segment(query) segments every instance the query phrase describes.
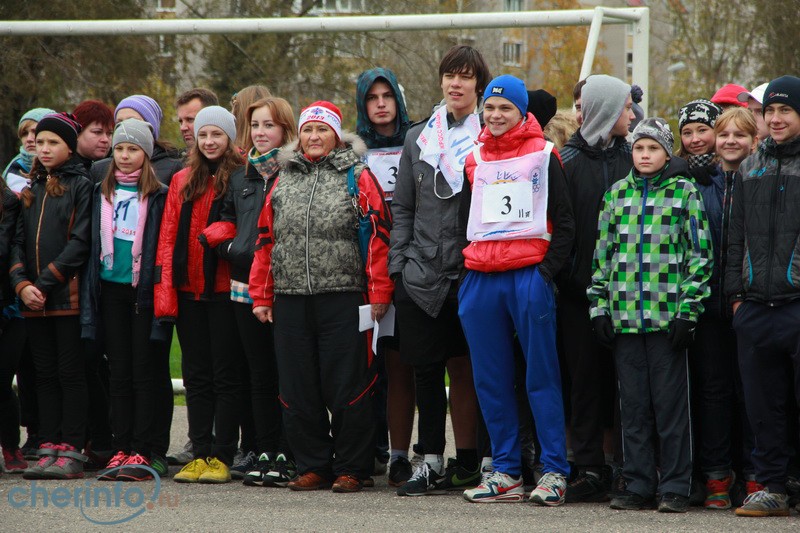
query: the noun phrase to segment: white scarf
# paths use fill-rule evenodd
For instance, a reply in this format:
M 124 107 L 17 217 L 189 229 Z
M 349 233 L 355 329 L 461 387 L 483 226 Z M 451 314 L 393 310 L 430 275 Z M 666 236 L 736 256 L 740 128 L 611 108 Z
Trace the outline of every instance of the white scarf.
M 447 129 L 447 111 L 446 106 L 441 106 L 431 117 L 417 140 L 417 145 L 421 148 L 420 159 L 435 169 L 439 170 L 451 189 L 453 194 L 460 192 L 463 185 L 463 168 L 466 157 L 471 151 L 480 132 L 480 121 L 477 113 L 470 114 L 462 123 L 451 129 Z

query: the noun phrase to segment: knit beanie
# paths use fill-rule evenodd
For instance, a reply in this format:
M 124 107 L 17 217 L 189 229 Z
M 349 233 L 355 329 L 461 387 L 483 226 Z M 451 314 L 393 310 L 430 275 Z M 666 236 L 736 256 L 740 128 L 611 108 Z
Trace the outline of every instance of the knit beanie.
M 337 139 L 341 140 L 342 127 L 341 126 L 342 117 L 341 112 L 337 106 L 330 102 L 326 101 L 318 101 L 311 104 L 302 111 L 298 123 L 298 132 L 308 122 L 320 122 L 325 124 L 332 128 L 336 133 Z
M 557 98 L 542 88 L 534 91 L 527 91 L 528 97 L 528 101 L 527 112 L 532 113 L 540 125 L 543 129 L 555 115 L 557 111 Z
M 527 116 L 528 96 L 524 81 L 511 75 L 502 75 L 493 79 L 487 86 L 484 92 L 484 103 L 493 97 L 501 97 L 508 100 L 517 107 L 522 117 Z
M 30 120 L 38 123 L 45 116 L 49 114 L 55 114 L 57 111 L 47 108 L 33 108 L 25 113 L 20 119 L 18 123 L 19 128 L 23 122 Z
M 205 126 L 212 125 L 220 128 L 225 132 L 232 143 L 236 138 L 236 132 L 235 119 L 234 115 L 224 108 L 217 105 L 202 108 L 195 117 L 194 128 L 195 137 L 197 137 L 201 128 Z
M 156 140 L 159 137 L 160 125 L 163 118 L 162 110 L 157 102 L 149 96 L 143 95 L 132 95 L 121 100 L 117 106 L 114 113 L 115 122 L 120 109 L 129 108 L 135 111 L 141 115 L 143 119 L 151 125 L 153 129 L 153 135 Z
M 154 145 L 154 138 L 152 130 L 152 125 L 148 122 L 143 121 L 133 118 L 121 121 L 116 125 L 112 139 L 112 148 L 121 143 L 132 143 L 142 148 L 150 159 L 152 156 Z
M 711 102 L 721 105 L 734 105 L 744 107 L 746 107 L 746 103 L 742 103 L 738 98 L 739 94 L 747 90 L 742 86 L 734 84 L 726 84 L 718 90 L 711 98 Z
M 713 128 L 717 119 L 722 112 L 722 110 L 720 106 L 706 99 L 698 99 L 688 103 L 681 108 L 679 112 L 679 132 L 686 125 L 692 123 L 701 123 Z
M 588 77 L 581 91 L 581 110 L 583 118 L 583 123 L 580 128 L 581 135 L 590 146 L 595 146 L 600 140 L 607 141 L 611 131 L 624 110 L 626 102 L 631 92 L 631 86 L 619 79 L 608 75 L 593 75 Z
M 655 140 L 666 151 L 668 156 L 672 155 L 674 143 L 674 138 L 668 123 L 664 119 L 657 117 L 651 117 L 642 120 L 633 131 L 632 138 L 632 145 L 635 145 L 638 140 L 645 138 Z
M 787 105 L 793 108 L 800 115 L 800 78 L 792 76 L 786 75 L 770 81 L 764 93 L 763 105 L 765 110 L 768 105 L 778 103 Z
M 77 138 L 82 128 L 73 115 L 66 113 L 55 113 L 44 116 L 38 123 L 36 129 L 36 135 L 43 131 L 49 131 L 54 133 L 60 137 L 67 145 L 72 152 L 75 152 L 77 145 Z

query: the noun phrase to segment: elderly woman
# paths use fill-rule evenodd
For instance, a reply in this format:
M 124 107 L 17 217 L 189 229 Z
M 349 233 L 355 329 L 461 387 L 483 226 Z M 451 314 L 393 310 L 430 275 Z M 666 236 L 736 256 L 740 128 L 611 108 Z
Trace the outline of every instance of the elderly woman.
M 386 313 L 393 289 L 387 270 L 390 218 L 378 180 L 362 161 L 366 146 L 357 136 L 341 132 L 341 111 L 329 102 L 319 101 L 302 111 L 298 126 L 299 141 L 284 147 L 278 157 L 281 164 L 278 181 L 268 196 L 258 224 L 260 229 L 249 285 L 254 314 L 263 322 L 273 320 L 280 394 L 283 403 L 285 432 L 296 460 L 299 477 L 288 485 L 291 490 L 314 490 L 332 488 L 334 492 L 358 492 L 373 469 L 373 423 L 369 393 L 376 378 L 367 334 L 359 333 L 359 306 L 370 303 L 372 319 L 379 320 Z M 363 213 L 370 218 L 371 234 L 362 251 L 356 217 Z M 358 186 L 357 199 L 350 196 L 347 183 L 351 173 Z

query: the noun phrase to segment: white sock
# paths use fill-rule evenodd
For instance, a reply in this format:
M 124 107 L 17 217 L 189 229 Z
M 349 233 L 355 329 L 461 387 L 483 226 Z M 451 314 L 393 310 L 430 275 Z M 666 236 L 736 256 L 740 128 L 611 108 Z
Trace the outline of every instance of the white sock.
M 481 471 L 492 471 L 493 469 L 493 461 L 492 457 L 483 457 L 481 463 L 481 468 L 480 466 Z
M 443 475 L 444 471 L 444 460 L 443 455 L 429 454 L 424 454 L 424 460 L 431 468 L 435 472 L 439 475 Z

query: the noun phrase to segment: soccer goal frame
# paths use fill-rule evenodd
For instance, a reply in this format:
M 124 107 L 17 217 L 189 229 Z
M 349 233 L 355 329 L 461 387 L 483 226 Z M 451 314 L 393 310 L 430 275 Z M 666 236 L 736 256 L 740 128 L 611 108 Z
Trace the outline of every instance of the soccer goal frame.
M 595 9 L 444 14 L 368 16 L 331 16 L 284 18 L 169 19 L 141 20 L 43 21 L 0 21 L 0 34 L 21 36 L 42 35 L 77 36 L 122 35 L 228 34 L 281 33 L 372 32 L 459 29 L 516 28 L 567 26 L 590 26 L 579 79 L 583 79 L 590 74 L 597 49 L 602 25 L 628 24 L 632 26 L 632 78 L 642 89 L 644 94 L 641 104 L 646 116 L 648 111 L 650 15 L 649 8 L 612 8 L 599 6 Z

